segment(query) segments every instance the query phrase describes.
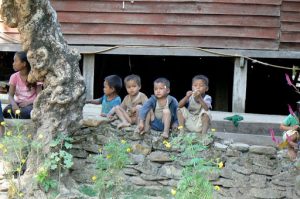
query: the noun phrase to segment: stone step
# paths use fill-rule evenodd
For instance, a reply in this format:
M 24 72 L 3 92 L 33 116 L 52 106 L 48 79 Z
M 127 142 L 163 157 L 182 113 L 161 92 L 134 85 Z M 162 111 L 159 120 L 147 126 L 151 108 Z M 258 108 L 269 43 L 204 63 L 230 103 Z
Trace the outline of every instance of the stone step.
M 212 128 L 219 132 L 239 133 L 246 134 L 265 135 L 269 135 L 269 129 L 273 129 L 274 131 L 277 136 L 281 136 L 282 132 L 279 128 L 280 124 L 284 119 L 287 116 L 279 115 L 270 115 L 260 114 L 242 113 L 220 112 L 216 111 L 212 111 Z M 232 121 L 224 120 L 226 119 L 223 118 L 232 116 L 236 114 L 239 115 L 243 117 L 243 120 L 239 122 L 237 127 L 235 127 Z
M 272 141 L 271 136 L 267 135 L 248 134 L 236 133 L 220 132 L 216 132 L 214 133 L 216 137 L 221 139 L 228 143 L 244 143 L 250 145 L 254 145 L 271 146 L 276 147 L 276 144 Z M 276 138 L 280 141 L 282 141 L 282 137 L 280 136 L 276 136 Z

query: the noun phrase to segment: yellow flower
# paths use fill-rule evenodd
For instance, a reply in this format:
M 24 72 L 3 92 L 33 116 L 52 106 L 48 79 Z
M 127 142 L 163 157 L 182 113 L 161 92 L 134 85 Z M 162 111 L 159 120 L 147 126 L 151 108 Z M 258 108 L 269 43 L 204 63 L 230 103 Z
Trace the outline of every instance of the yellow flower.
M 121 143 L 124 144 L 126 143 L 126 140 L 121 140 Z
M 176 128 L 180 129 L 178 130 L 183 129 L 183 126 L 181 125 Z
M 20 172 L 21 170 L 20 166 L 19 168 L 16 169 L 17 172 Z
M 2 144 L 0 144 L 0 149 L 3 149 L 4 147 L 4 145 Z
M 29 139 L 33 137 L 31 136 L 33 135 L 29 134 L 27 136 Z
M 100 154 L 102 152 L 102 148 L 100 146 L 98 150 L 99 152 Z
M 92 178 L 91 178 L 94 183 L 97 179 L 97 177 L 96 176 L 92 176 Z
M 21 162 L 23 164 L 27 161 L 24 159 L 22 159 Z
M 105 157 L 108 159 L 110 159 L 112 156 L 113 155 L 109 154 Z
M 212 128 L 211 131 L 212 132 L 216 132 L 216 129 Z
M 214 185 L 214 190 L 219 191 L 220 191 L 220 188 L 217 184 L 215 187 Z
M 42 139 L 44 136 L 41 134 L 39 134 L 38 138 Z
M 221 168 L 225 167 L 224 166 L 223 162 L 219 162 L 221 163 L 218 163 L 218 167 Z
M 6 123 L 3 121 L 0 123 L 2 126 L 5 126 Z
M 23 197 L 25 195 L 21 192 L 17 195 L 19 195 L 19 197 Z
M 2 151 L 5 153 L 9 152 L 8 151 L 6 148 Z
M 165 140 L 163 142 L 164 145 L 169 142 Z
M 176 194 L 176 189 L 171 189 L 171 193 L 174 197 Z
M 129 154 L 132 150 L 130 147 L 126 149 L 126 150 Z
M 166 148 L 171 148 L 171 144 L 167 142 L 165 145 Z
M 12 134 L 12 132 L 11 131 L 7 131 L 6 134 L 7 136 L 11 136 Z
M 8 108 L 7 113 L 11 114 L 11 109 L 9 109 Z
M 18 108 L 15 112 L 16 115 L 19 115 L 21 112 Z

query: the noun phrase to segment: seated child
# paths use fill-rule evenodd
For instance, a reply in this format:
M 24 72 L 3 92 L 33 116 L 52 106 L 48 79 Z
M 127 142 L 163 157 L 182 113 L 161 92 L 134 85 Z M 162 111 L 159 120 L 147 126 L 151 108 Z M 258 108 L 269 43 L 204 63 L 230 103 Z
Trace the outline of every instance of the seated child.
M 177 114 L 179 125 L 178 127 L 182 133 L 185 126 L 187 130 L 199 133 L 207 133 L 208 129 L 210 125 L 211 117 L 210 111 L 211 107 L 212 98 L 205 93 L 208 91 L 208 85 L 209 81 L 207 77 L 203 75 L 196 75 L 192 80 L 192 91 L 187 91 L 186 96 L 182 99 L 180 101 L 178 105 L 179 108 Z
M 169 138 L 169 130 L 172 123 L 173 128 L 177 123 L 177 117 L 176 112 L 178 105 L 177 100 L 173 97 L 169 95 L 170 91 L 170 81 L 165 78 L 159 78 L 154 81 L 154 94 L 145 103 L 141 108 L 139 114 L 139 119 L 140 119 L 137 131 L 141 134 L 150 130 L 150 127 L 155 130 L 159 131 L 163 131 L 162 136 L 164 138 Z
M 139 76 L 134 74 L 128 76 L 124 79 L 124 83 L 128 94 L 124 99 L 121 105 L 114 108 L 114 111 L 121 121 L 120 125 L 119 123 L 117 127 L 117 128 L 121 128 L 130 126 L 132 124 L 138 124 L 138 116 L 139 110 L 148 98 L 145 94 L 139 91 L 141 87 L 141 81 Z
M 101 114 L 100 115 L 104 117 L 110 117 L 111 115 L 110 111 L 116 106 L 121 104 L 121 99 L 118 95 L 122 87 L 122 80 L 119 76 L 115 75 L 111 75 L 104 78 L 104 86 L 103 90 L 104 94 L 101 98 L 92 100 L 87 100 L 86 103 L 98 104 L 102 104 Z
M 0 137 L 2 137 L 5 131 L 5 129 L 3 125 L 1 125 L 1 122 L 4 122 L 4 119 L 2 110 L 1 101 L 0 102 Z
M 283 141 L 287 141 L 288 145 L 288 155 L 289 157 L 292 161 L 296 159 L 297 155 L 298 145 L 298 141 L 300 141 L 299 133 L 300 127 L 299 128 L 300 108 L 300 101 L 298 101 L 297 104 L 297 110 L 294 115 L 290 114 L 288 115 L 280 125 L 280 129 L 284 131 L 283 134 Z
M 41 83 L 28 83 L 27 79 L 30 71 L 31 67 L 27 59 L 27 54 L 24 52 L 18 52 L 14 54 L 13 69 L 17 72 L 11 75 L 9 82 L 9 100 L 10 104 L 3 110 L 3 114 L 5 118 L 15 117 L 15 111 L 20 109 L 20 113 L 17 117 L 21 119 L 30 119 L 30 115 L 33 108 L 33 103 L 38 94 L 42 89 Z

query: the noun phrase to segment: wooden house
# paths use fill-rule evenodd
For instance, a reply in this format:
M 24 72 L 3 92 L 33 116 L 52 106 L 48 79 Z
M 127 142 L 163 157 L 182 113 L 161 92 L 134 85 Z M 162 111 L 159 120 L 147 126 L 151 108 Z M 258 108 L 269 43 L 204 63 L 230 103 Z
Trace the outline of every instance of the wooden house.
M 225 105 L 218 109 L 236 112 L 245 112 L 246 106 L 247 80 L 249 69 L 257 64 L 244 58 L 249 57 L 264 61 L 277 60 L 292 60 L 287 67 L 297 64 L 300 56 L 300 0 L 123 0 L 50 0 L 57 13 L 65 38 L 71 46 L 78 48 L 83 56 L 83 74 L 86 80 L 88 98 L 94 97 L 95 76 L 97 68 L 97 55 L 111 55 L 173 57 L 202 58 L 213 64 L 216 59 L 222 68 L 223 57 L 232 60 L 231 75 L 215 85 L 221 89 L 215 89 L 213 98 L 221 104 L 225 99 Z M 20 50 L 18 30 L 6 27 L 1 21 L 0 26 L 0 51 L 15 51 Z M 220 73 L 218 77 L 227 76 L 226 70 L 216 68 L 210 76 Z M 181 68 L 171 68 L 169 73 L 180 73 L 184 76 Z M 197 69 L 195 73 L 202 72 Z

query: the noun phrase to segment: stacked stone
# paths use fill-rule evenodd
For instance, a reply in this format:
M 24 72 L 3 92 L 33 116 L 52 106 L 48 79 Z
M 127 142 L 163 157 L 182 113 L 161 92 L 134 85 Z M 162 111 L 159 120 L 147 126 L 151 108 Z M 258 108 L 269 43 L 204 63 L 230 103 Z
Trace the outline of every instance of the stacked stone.
M 220 187 L 220 190 L 214 192 L 214 198 L 300 198 L 300 176 L 300 170 L 296 168 L 297 163 L 291 163 L 285 155 L 286 151 L 282 152 L 271 146 L 252 146 L 242 143 L 232 143 L 221 140 L 218 142 L 214 142 L 208 150 L 201 153 L 199 153 L 199 157 L 218 157 L 224 162 L 225 167 L 218 172 L 214 172 L 210 174 L 209 178 L 213 184 Z M 79 183 L 92 183 L 91 178 L 95 173 L 95 157 L 99 152 L 99 147 L 108 143 L 110 139 L 117 136 L 120 140 L 125 139 L 132 147 L 132 152 L 130 155 L 132 162 L 122 172 L 126 184 L 135 186 L 158 190 L 166 189 L 170 189 L 176 186 L 181 177 L 181 172 L 187 161 L 180 161 L 181 154 L 179 150 L 172 147 L 167 149 L 159 135 L 159 132 L 154 131 L 141 137 L 129 129 L 128 131 L 120 131 L 107 125 L 94 128 L 86 128 L 79 135 L 75 136 L 75 143 L 71 153 L 74 155 L 74 165 L 71 172 L 72 177 Z M 178 157 L 179 160 L 173 161 L 170 157 Z

